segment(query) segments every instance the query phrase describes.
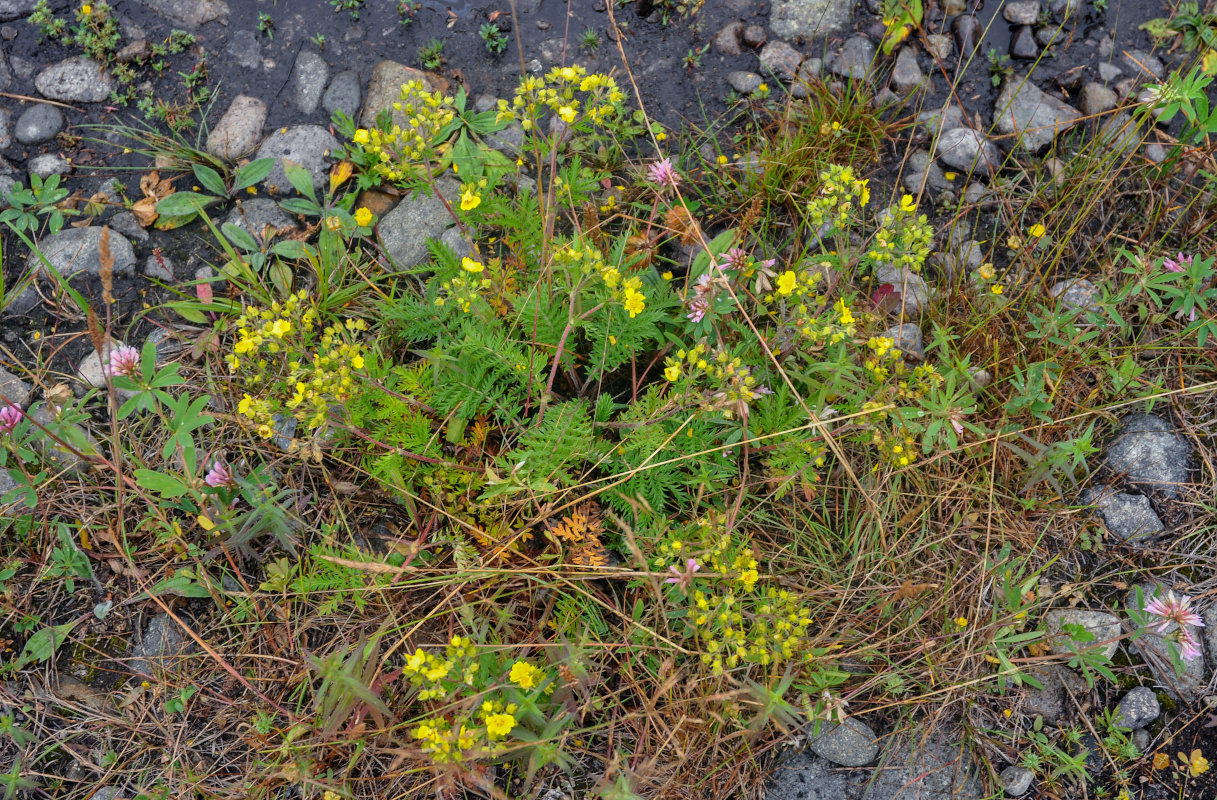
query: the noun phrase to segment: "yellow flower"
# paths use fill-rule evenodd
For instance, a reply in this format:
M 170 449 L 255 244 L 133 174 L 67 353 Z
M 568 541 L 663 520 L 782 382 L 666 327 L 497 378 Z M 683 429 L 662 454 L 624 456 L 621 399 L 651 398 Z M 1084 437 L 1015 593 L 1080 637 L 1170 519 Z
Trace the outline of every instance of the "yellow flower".
M 994 284 L 991 288 L 992 293 L 996 295 L 1001 295 L 1004 291 L 1004 287 L 1000 284 Z
M 248 416 L 253 402 L 250 396 L 247 393 L 239 403 L 237 409 L 239 414 Z
M 1007 718 L 1011 718 L 1013 713 L 1012 710 L 1007 708 L 1003 710 L 1003 715 Z
M 681 372 L 681 368 L 679 364 L 673 364 L 673 365 L 666 367 L 664 373 L 666 379 L 670 382 L 674 382 L 679 379 Z
M 1205 772 L 1209 769 L 1209 763 L 1199 749 L 1194 749 L 1187 760 L 1191 777 L 1197 777 Z
M 355 221 L 360 227 L 366 227 L 370 225 L 373 219 L 373 214 L 367 207 L 361 207 L 355 211 L 354 217 Z
M 666 132 L 660 129 L 655 135 L 656 141 L 662 141 L 666 140 L 667 136 Z
M 728 157 L 725 155 L 719 154 L 716 160 L 719 165 L 724 165 L 728 163 Z
M 363 145 L 367 144 L 369 141 L 369 132 L 365 129 L 358 129 L 353 136 L 353 141 L 358 144 Z
M 995 271 L 992 263 L 986 262 L 981 265 L 978 270 L 978 273 L 981 278 L 986 281 L 992 280 L 995 276 Z
M 246 188 L 247 194 L 254 195 L 258 192 L 256 186 L 250 186 Z
M 1037 223 L 1030 228 L 1028 232 L 1031 237 L 1040 238 L 1044 236 L 1046 232 L 1046 228 L 1043 224 Z
M 780 294 L 785 296 L 791 294 L 795 288 L 797 283 L 797 274 L 792 270 L 787 270 L 779 276 L 777 289 Z
M 502 713 L 498 713 L 489 716 L 486 720 L 486 725 L 488 737 L 492 739 L 500 739 L 506 737 L 515 726 L 516 722 L 515 718 L 511 715 Z
M 1023 241 L 1021 237 L 1016 234 L 1011 234 L 1007 240 L 1007 245 L 1012 249 L 1016 250 L 1022 247 Z
M 953 181 L 957 178 L 957 173 L 949 171 L 944 173 L 944 177 L 949 181 Z
M 670 270 L 666 271 L 662 274 L 663 279 L 668 281 L 672 280 L 674 276 Z
M 961 628 L 966 628 L 968 625 L 968 621 L 966 617 L 961 617 L 955 618 L 955 623 Z
M 624 295 L 624 301 L 623 303 L 625 310 L 629 312 L 631 319 L 639 313 L 645 309 L 645 296 L 641 293 L 633 289 L 626 289 Z
M 334 232 L 340 231 L 342 226 L 342 221 L 335 215 L 330 215 L 325 218 L 325 226 L 329 231 Z
M 481 204 L 482 200 L 479 194 L 475 192 L 471 187 L 463 191 L 461 195 L 460 209 L 463 211 L 469 211 L 475 209 Z
M 512 665 L 509 675 L 510 680 L 523 689 L 531 689 L 536 688 L 544 677 L 543 671 L 524 660 L 519 660 Z
M 275 336 L 281 338 L 291 331 L 291 324 L 288 320 L 280 319 L 271 324 L 270 333 Z
M 463 257 L 461 265 L 463 269 L 470 273 L 480 273 L 484 271 L 484 265 L 468 257 Z
M 82 14 L 86 15 L 90 15 L 92 12 L 92 6 L 89 4 L 84 4 L 81 8 Z
M 353 368 L 358 369 L 362 369 L 365 365 L 365 360 L 362 355 L 357 355 L 352 358 L 351 364 Z
M 577 113 L 573 107 L 569 105 L 563 105 L 558 110 L 559 117 L 565 122 L 569 124 L 575 120 Z
M 904 194 L 899 205 L 902 212 L 909 213 L 913 213 L 916 209 L 916 204 L 913 197 L 908 194 Z

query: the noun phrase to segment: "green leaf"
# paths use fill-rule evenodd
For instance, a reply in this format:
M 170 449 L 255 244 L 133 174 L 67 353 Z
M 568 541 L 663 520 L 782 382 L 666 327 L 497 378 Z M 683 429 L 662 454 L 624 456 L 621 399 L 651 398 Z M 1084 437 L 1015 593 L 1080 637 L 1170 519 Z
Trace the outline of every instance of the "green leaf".
M 237 247 L 248 252 L 259 250 L 257 242 L 249 232 L 236 224 L 225 222 L 221 227 L 223 234 Z
M 479 147 L 469 138 L 466 132 L 462 131 L 451 151 L 451 157 L 457 168 L 462 179 L 469 181 L 475 181 L 481 177 L 483 168 L 481 155 Z
M 217 202 L 220 198 L 195 192 L 175 192 L 156 204 L 156 210 L 159 215 L 170 217 L 178 217 L 196 213 Z
M 138 486 L 156 492 L 165 498 L 174 498 L 189 493 L 189 487 L 178 477 L 164 474 L 153 470 L 145 469 L 137 469 L 135 473 Z
M 710 266 L 712 256 L 718 256 L 727 250 L 737 239 L 737 230 L 732 228 L 716 236 L 709 244 L 708 251 L 703 251 L 698 254 L 693 263 L 690 276 L 697 276 L 705 272 Z
M 197 163 L 193 165 L 193 171 L 196 178 L 203 187 L 207 191 L 217 195 L 224 196 L 228 194 L 223 178 L 213 169 L 207 166 Z
M 256 184 L 265 179 L 273 169 L 275 162 L 275 158 L 262 158 L 250 162 L 239 169 L 236 174 L 233 189 L 234 194 Z
M 295 240 L 284 240 L 274 244 L 272 251 L 275 255 L 289 260 L 300 259 L 307 259 L 315 256 L 315 251 L 308 245 L 302 242 Z
M 160 581 L 147 591 L 132 598 L 133 601 L 153 596 L 172 595 L 190 598 L 205 598 L 211 596 L 206 586 L 202 585 L 189 575 L 180 572 L 173 577 Z
M 302 198 L 289 198 L 281 202 L 280 205 L 283 209 L 291 213 L 309 216 L 321 216 L 322 210 L 320 206 L 315 202 Z
M 316 201 L 316 197 L 311 174 L 302 166 L 292 161 L 284 159 L 283 164 L 284 171 L 289 181 L 298 193 Z
M 77 623 L 74 621 L 60 625 L 44 628 L 31 636 L 27 641 L 15 665 L 18 670 L 32 663 L 39 663 L 49 660 L 54 654 L 56 648 L 67 636 Z

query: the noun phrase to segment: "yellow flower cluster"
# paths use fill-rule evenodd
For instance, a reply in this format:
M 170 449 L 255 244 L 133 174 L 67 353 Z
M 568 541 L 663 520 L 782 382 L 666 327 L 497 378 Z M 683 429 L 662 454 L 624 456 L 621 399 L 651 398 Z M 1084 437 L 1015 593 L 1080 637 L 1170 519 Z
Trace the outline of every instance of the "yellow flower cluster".
M 420 647 L 407 657 L 402 673 L 412 684 L 419 687 L 419 700 L 446 699 L 453 688 L 448 683 L 462 683 L 469 686 L 473 686 L 479 666 L 475 660 L 476 648 L 467 637 L 453 636 L 446 646 L 443 658 Z
M 615 300 L 620 302 L 631 318 L 635 317 L 645 309 L 645 295 L 641 292 L 642 280 L 640 276 L 623 277 L 617 268 L 601 264 L 601 278 Z
M 532 131 L 544 111 L 552 112 L 570 126 L 582 117 L 594 125 L 603 125 L 620 115 L 624 96 L 613 78 L 599 73 L 588 74 L 581 66 L 568 66 L 553 69 L 543 77 L 529 76 L 523 78 L 510 104 L 505 100 L 499 100 L 497 119 L 501 121 L 518 121 L 526 131 Z
M 344 324 L 332 324 L 318 331 L 318 315 L 306 292 L 300 291 L 283 302 L 275 301 L 268 308 L 246 307 L 236 322 L 237 338 L 226 360 L 231 374 L 253 392 L 245 392 L 236 410 L 255 425 L 262 438 L 272 437 L 274 416 L 281 413 L 292 415 L 313 430 L 325 425 L 330 406 L 344 401 L 353 393 L 355 372 L 364 366 L 364 347 L 349 340 L 356 332 L 366 330 L 366 322 L 348 318 Z
M 533 689 L 539 686 L 545 679 L 545 672 L 524 660 L 519 660 L 512 665 L 509 675 L 509 679 L 522 689 Z
M 906 194 L 899 205 L 894 206 L 883 213 L 871 247 L 867 254 L 872 261 L 882 264 L 901 263 L 916 271 L 920 269 L 929 253 L 933 232 L 925 214 L 918 216 L 913 198 Z
M 400 88 L 399 101 L 393 103 L 393 108 L 405 115 L 408 125 L 404 128 L 396 123 L 386 131 L 376 127 L 368 129 L 360 128 L 354 132 L 353 141 L 362 147 L 365 152 L 377 158 L 372 168 L 383 178 L 390 181 L 397 181 L 412 174 L 412 164 L 425 160 L 432 155 L 436 137 L 454 118 L 453 99 L 438 92 L 427 92 L 422 81 L 409 81 Z
M 433 303 L 440 308 L 451 302 L 464 313 L 470 313 L 476 301 L 482 299 L 482 292 L 491 288 L 493 282 L 491 277 L 486 276 L 486 264 L 469 257 L 464 257 L 461 263 L 462 273 L 440 284 L 440 292 Z M 492 273 L 498 271 L 500 264 L 499 259 L 490 259 Z
M 749 366 L 744 365 L 741 358 L 732 356 L 724 350 L 718 349 L 712 352 L 704 341 L 687 350 L 679 349 L 674 357 L 665 358 L 665 377 L 670 381 L 675 381 L 685 374 L 693 382 L 699 381 L 705 384 L 706 393 L 702 405 L 705 410 L 720 410 L 727 419 L 733 419 L 737 413 L 744 414 L 751 403 L 763 395 L 770 393 L 760 385 Z
M 821 186 L 817 196 L 808 203 L 808 220 L 813 231 L 819 231 L 826 223 L 836 230 L 844 230 L 848 225 L 854 212 L 863 208 L 868 204 L 870 196 L 867 179 L 856 179 L 852 167 L 847 166 L 831 165 L 820 173 Z
M 784 662 L 811 659 L 812 655 L 807 645 L 807 634 L 812 622 L 810 612 L 790 593 L 762 583 L 749 543 L 727 533 L 721 516 L 712 514 L 695 523 L 685 534 L 685 540 L 677 539 L 661 543 L 654 563 L 660 568 L 674 558 L 677 569 L 683 569 L 688 558 L 693 557 L 704 565 L 697 573 L 700 580 L 691 595 L 692 605 L 688 618 L 702 646 L 701 660 L 716 674 L 749 663 L 768 666 Z

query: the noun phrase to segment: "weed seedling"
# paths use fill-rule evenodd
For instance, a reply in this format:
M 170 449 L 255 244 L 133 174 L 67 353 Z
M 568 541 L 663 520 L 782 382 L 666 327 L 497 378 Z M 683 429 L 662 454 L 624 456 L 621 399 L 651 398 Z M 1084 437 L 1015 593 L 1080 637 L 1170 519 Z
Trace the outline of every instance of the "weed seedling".
M 270 14 L 265 12 L 259 12 L 256 26 L 257 30 L 268 38 L 273 40 L 273 30 L 275 24 Z
M 403 26 L 407 26 L 411 24 L 421 7 L 419 0 L 398 0 L 397 5 L 397 11 L 399 18 L 399 24 Z
M 479 29 L 479 35 L 482 39 L 488 51 L 496 55 L 504 52 L 508 44 L 508 38 L 496 23 L 485 23 Z
M 317 33 L 309 39 L 319 50 L 323 51 L 325 50 L 326 38 L 323 33 Z
M 334 9 L 337 14 L 346 11 L 350 13 L 350 16 L 353 21 L 358 21 L 361 10 L 366 0 L 330 0 L 330 4 Z
M 437 69 L 442 65 L 444 41 L 437 39 L 431 39 L 419 52 L 419 61 L 424 68 L 431 70 Z
M 703 57 L 708 51 L 710 45 L 708 43 L 702 47 L 697 49 L 690 48 L 686 55 L 682 59 L 682 63 L 689 72 L 701 66 L 701 62 Z
M 583 33 L 580 39 L 580 48 L 590 54 L 595 53 L 601 45 L 601 37 L 598 31 L 589 27 Z

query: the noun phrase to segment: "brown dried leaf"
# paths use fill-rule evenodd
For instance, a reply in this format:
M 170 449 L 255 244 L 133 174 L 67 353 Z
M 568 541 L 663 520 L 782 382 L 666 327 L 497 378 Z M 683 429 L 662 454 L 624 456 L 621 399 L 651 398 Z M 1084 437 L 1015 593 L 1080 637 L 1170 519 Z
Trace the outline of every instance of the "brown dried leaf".
M 140 226 L 146 228 L 152 226 L 156 221 L 159 215 L 155 210 L 155 206 L 157 202 L 156 198 L 152 197 L 146 197 L 132 204 L 131 210 Z
M 670 208 L 665 216 L 665 222 L 674 234 L 679 235 L 682 243 L 688 245 L 692 244 L 701 238 L 700 226 L 687 209 L 681 204 Z

